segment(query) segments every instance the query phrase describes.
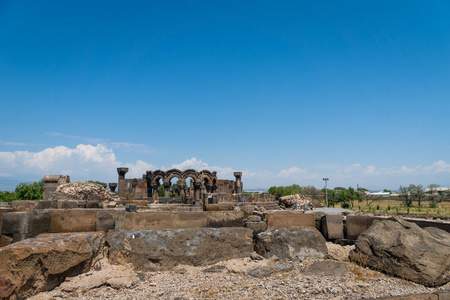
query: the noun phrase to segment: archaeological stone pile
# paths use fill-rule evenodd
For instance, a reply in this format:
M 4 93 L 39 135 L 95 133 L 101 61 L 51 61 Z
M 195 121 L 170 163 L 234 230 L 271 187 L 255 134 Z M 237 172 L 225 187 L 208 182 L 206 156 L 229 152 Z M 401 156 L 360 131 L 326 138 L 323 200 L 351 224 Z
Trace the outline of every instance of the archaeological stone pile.
M 110 201 L 117 200 L 118 196 L 113 193 L 109 191 L 101 185 L 88 182 L 81 182 L 77 181 L 79 182 L 66 183 L 58 186 L 52 197 L 52 200 L 87 200 Z
M 289 195 L 281 197 L 280 196 L 279 202 L 279 206 L 283 209 L 287 209 L 306 210 L 312 210 L 314 206 L 313 207 L 313 202 L 311 198 L 300 194 L 295 194 L 297 195 Z

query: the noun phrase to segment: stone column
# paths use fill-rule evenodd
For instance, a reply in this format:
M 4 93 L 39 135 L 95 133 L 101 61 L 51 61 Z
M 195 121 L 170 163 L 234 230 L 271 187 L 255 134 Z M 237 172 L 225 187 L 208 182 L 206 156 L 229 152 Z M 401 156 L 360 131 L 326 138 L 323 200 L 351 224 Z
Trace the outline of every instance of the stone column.
M 194 201 L 198 202 L 199 200 L 200 202 L 201 196 L 200 194 L 201 190 L 201 183 L 199 182 L 194 182 Z
M 165 193 L 165 198 L 169 198 L 170 196 L 170 189 L 171 183 L 169 182 L 164 182 L 163 185 L 164 185 Z
M 117 168 L 118 176 L 119 174 L 118 183 L 118 194 L 120 198 L 124 198 L 127 191 L 127 183 L 125 179 L 125 175 L 129 170 L 130 169 L 123 167 L 119 167 L 121 168 Z
M 242 184 L 241 177 L 242 179 L 242 172 L 235 172 L 233 173 L 236 179 L 235 184 L 235 193 L 237 194 L 241 194 L 243 189 Z
M 180 197 L 184 202 L 185 196 L 185 192 L 186 182 L 184 180 L 180 180 L 178 181 L 178 185 L 180 188 Z
M 157 200 L 158 198 L 158 189 L 159 185 L 157 184 L 153 184 L 151 185 L 152 193 L 152 198 L 153 200 Z

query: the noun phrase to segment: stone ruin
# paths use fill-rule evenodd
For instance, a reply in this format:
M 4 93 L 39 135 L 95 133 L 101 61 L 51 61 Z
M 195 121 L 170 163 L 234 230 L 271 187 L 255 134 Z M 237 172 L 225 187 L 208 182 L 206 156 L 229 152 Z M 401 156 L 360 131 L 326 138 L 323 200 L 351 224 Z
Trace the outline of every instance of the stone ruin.
M 106 191 L 106 184 L 70 183 L 70 176 L 48 175 L 44 178 L 45 197 L 40 201 L 14 201 L 9 206 L 0 206 L 0 298 L 16 297 L 24 298 L 53 288 L 69 277 L 94 269 L 100 254 L 109 253 L 106 257 L 113 264 L 131 264 L 136 270 L 149 271 L 172 269 L 177 263 L 198 266 L 235 258 L 258 256 L 268 259 L 274 256 L 281 261 L 302 261 L 306 259 L 322 259 L 328 256 L 326 241 L 357 245 L 349 257 L 354 261 L 427 286 L 437 286 L 450 282 L 450 222 L 445 222 L 356 214 L 330 214 L 313 210 L 288 210 L 301 206 L 312 209 L 310 199 L 300 196 L 288 196 L 279 202 L 286 210 L 281 209 L 271 196 L 260 194 L 243 194 L 242 172 L 234 172 L 235 181 L 218 179 L 216 172 L 188 170 L 149 171 L 140 179 L 125 179 L 127 168 L 118 168 L 119 182 L 109 184 L 110 191 Z M 171 178 L 178 178 L 180 189 L 175 197 L 170 198 Z M 166 196 L 160 198 L 157 193 L 162 183 Z M 192 182 L 188 188 L 186 182 L 189 178 Z M 113 194 L 118 186 L 118 195 Z

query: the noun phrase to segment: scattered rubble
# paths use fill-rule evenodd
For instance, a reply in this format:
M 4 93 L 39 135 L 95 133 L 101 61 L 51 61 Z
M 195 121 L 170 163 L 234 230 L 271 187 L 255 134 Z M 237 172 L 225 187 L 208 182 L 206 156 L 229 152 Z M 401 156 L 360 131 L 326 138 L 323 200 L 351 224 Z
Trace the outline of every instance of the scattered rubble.
M 279 206 L 283 209 L 305 210 L 304 211 L 312 210 L 314 206 L 311 198 L 300 194 L 295 194 L 297 195 L 291 195 L 280 197 L 279 202 Z
M 103 206 L 107 206 L 112 202 L 119 200 L 119 197 L 115 194 L 108 190 L 100 184 L 98 184 L 87 182 L 82 182 L 78 181 L 76 182 L 66 183 L 58 186 L 51 199 L 52 200 L 77 200 L 98 201 L 103 203 Z

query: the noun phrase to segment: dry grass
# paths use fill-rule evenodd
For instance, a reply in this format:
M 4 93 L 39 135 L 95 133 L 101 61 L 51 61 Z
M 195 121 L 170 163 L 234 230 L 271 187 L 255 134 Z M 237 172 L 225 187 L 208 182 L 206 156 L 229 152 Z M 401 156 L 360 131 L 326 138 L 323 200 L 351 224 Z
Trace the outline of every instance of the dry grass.
M 354 203 L 354 207 L 350 209 L 368 212 L 398 213 L 419 214 L 429 215 L 444 216 L 450 216 L 450 201 L 442 202 L 437 204 L 436 208 L 430 208 L 430 201 L 422 201 L 420 208 L 417 201 L 414 201 L 411 207 L 407 207 L 402 203 L 401 199 L 397 200 L 388 199 L 384 200 L 382 199 L 373 201 L 370 205 L 367 205 L 367 201 L 365 200 L 359 203 L 357 202 Z M 335 205 L 335 207 L 341 207 L 341 203 Z

